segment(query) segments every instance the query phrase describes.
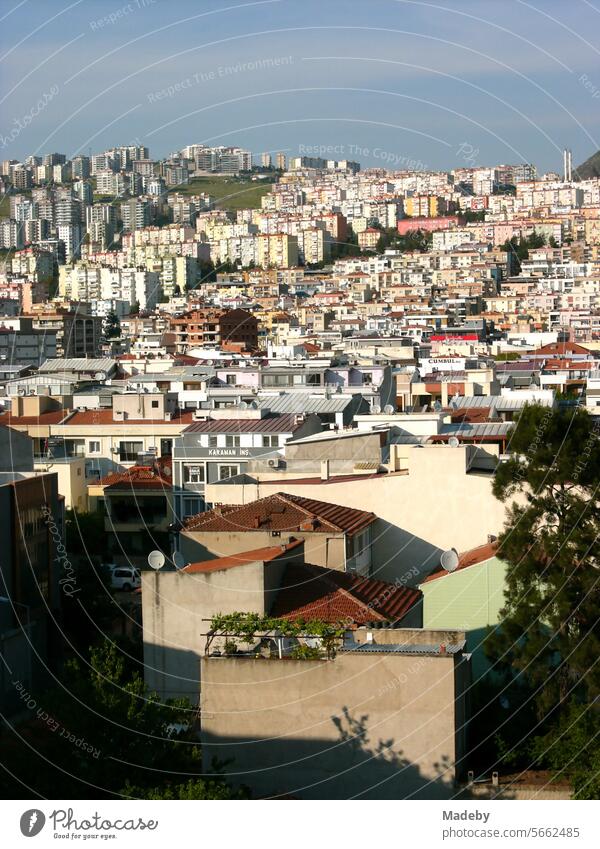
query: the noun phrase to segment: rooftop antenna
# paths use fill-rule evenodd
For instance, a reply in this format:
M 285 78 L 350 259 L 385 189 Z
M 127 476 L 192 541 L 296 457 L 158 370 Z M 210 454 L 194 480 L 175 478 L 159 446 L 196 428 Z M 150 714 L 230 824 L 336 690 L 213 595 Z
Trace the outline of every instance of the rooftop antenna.
M 459 556 L 457 550 L 452 548 L 443 552 L 440 558 L 440 563 L 443 569 L 448 572 L 452 572 L 456 570 L 459 564 Z

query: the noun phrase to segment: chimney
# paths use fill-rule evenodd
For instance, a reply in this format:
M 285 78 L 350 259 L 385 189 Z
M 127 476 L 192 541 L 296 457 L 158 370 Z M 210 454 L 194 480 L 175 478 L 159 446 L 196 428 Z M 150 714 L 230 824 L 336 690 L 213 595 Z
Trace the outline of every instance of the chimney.
M 320 464 L 320 477 L 323 482 L 329 480 L 329 460 L 322 460 Z
M 253 517 L 252 526 L 256 529 L 260 528 L 261 524 L 261 519 L 259 515 Z
M 440 654 L 442 655 L 446 655 L 447 651 L 446 650 L 446 645 L 444 644 L 440 644 L 439 651 Z

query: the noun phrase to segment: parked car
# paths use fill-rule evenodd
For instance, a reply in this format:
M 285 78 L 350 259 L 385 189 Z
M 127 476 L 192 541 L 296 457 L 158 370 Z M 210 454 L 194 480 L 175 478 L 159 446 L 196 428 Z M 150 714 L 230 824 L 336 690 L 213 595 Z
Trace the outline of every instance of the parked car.
M 113 589 L 128 591 L 141 587 L 141 578 L 139 570 L 133 567 L 122 567 L 111 564 L 109 567 L 111 571 L 111 585 Z

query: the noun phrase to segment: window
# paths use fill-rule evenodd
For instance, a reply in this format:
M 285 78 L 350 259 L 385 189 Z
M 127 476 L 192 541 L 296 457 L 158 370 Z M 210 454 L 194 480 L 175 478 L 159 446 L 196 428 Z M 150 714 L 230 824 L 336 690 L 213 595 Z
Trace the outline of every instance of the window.
M 292 375 L 282 374 L 278 375 L 268 374 L 263 374 L 263 386 L 287 386 L 291 385 L 292 381 Z
M 183 503 L 183 513 L 184 517 L 196 515 L 201 512 L 203 512 L 204 506 L 204 500 L 200 498 L 193 498 L 191 499 L 185 499 Z
M 119 457 L 122 462 L 133 462 L 137 461 L 137 455 L 143 451 L 143 442 L 139 441 L 121 441 L 119 448 Z
M 183 478 L 185 483 L 189 483 L 196 484 L 205 482 L 205 465 L 183 465 Z
M 236 448 L 240 447 L 240 435 L 226 435 L 226 447 L 236 447 Z
M 226 375 L 226 383 L 229 385 L 235 385 L 236 383 L 236 375 L 234 374 L 230 374 Z
M 152 400 L 151 403 L 151 407 L 155 409 L 157 409 L 159 406 L 159 401 L 157 400 Z
M 321 374 L 306 374 L 306 384 L 315 386 L 316 385 L 321 386 Z
M 238 474 L 239 469 L 237 465 L 219 465 L 218 470 L 218 480 L 223 480 L 228 478 L 233 477 Z
M 263 435 L 262 440 L 262 447 L 278 447 L 279 443 L 279 436 L 276 434 L 270 434 L 268 435 Z
M 172 445 L 173 439 L 168 439 L 162 438 L 160 441 L 160 456 L 166 456 L 172 454 Z
M 209 435 L 208 442 L 209 447 L 217 447 L 218 443 L 218 437 L 214 435 Z
M 100 441 L 90 441 L 89 444 L 89 449 L 88 453 L 92 454 L 99 453 L 100 453 Z
M 362 376 L 362 381 L 363 385 L 371 385 L 373 377 L 372 378 L 372 373 L 363 373 Z

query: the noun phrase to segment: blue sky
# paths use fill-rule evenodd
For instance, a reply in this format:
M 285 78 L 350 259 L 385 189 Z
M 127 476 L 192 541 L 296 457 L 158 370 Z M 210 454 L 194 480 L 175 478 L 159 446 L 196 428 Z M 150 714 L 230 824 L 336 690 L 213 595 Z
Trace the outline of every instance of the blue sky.
M 256 152 L 284 150 L 292 156 L 312 147 L 337 147 L 337 158 L 355 158 L 367 166 L 414 160 L 429 168 L 448 169 L 459 166 L 466 150 L 477 165 L 533 160 L 542 170 L 561 170 L 561 148 L 571 146 L 576 164 L 600 148 L 600 0 L 431 0 L 319 0 L 264 0 L 260 2 L 192 2 L 188 0 L 4 0 L 0 13 L 0 158 L 24 158 L 28 153 L 98 151 L 117 143 L 146 142 L 153 156 L 162 156 L 189 143 L 238 144 Z M 35 108 L 46 94 L 42 109 Z

